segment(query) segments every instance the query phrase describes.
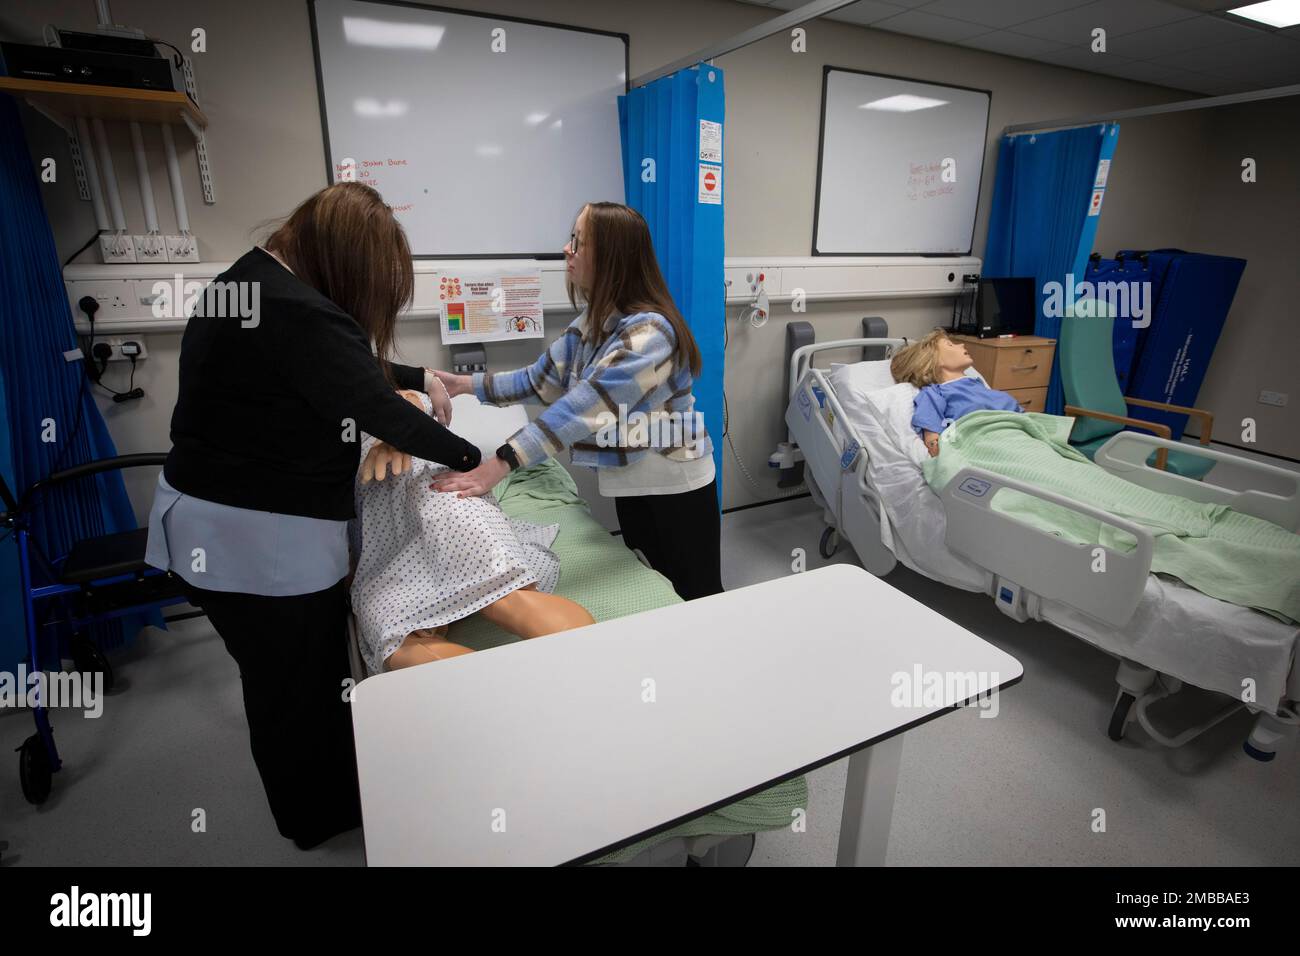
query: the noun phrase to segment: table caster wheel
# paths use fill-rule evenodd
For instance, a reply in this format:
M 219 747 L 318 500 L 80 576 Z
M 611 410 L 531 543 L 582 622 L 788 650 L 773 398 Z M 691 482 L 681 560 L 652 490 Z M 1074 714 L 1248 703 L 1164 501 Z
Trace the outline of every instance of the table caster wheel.
M 1121 691 L 1117 700 L 1110 719 L 1107 733 L 1111 740 L 1118 742 L 1123 738 L 1130 711 L 1136 699 L 1134 695 L 1125 691 Z
M 1276 756 L 1276 752 L 1263 751 L 1253 746 L 1249 740 L 1243 742 L 1243 749 L 1246 754 L 1256 760 L 1262 762 L 1268 762 L 1273 760 Z
M 32 734 L 18 749 L 20 756 L 20 781 L 23 794 L 29 803 L 36 805 L 43 804 L 49 796 L 52 786 L 52 772 L 48 754 L 44 742 L 39 734 Z
M 838 549 L 839 543 L 839 532 L 833 527 L 827 527 L 822 535 L 819 544 L 819 552 L 822 558 L 829 559 L 835 554 Z

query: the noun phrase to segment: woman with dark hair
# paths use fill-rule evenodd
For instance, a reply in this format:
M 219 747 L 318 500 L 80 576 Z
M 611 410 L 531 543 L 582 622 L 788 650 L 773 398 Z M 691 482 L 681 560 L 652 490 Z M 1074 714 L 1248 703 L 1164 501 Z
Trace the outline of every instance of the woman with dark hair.
M 570 447 L 573 463 L 595 467 L 601 494 L 613 498 L 626 546 L 641 551 L 652 567 L 669 579 L 680 596 L 688 600 L 723 591 L 720 570 L 720 518 L 711 442 L 693 402 L 692 385 L 701 368 L 700 352 L 663 279 L 646 222 L 637 211 L 618 203 L 596 202 L 582 208 L 565 249 L 569 298 L 577 309 L 580 299 L 586 307 L 532 366 L 513 371 L 469 376 L 434 372 L 452 395 L 470 393 L 491 404 L 533 402 L 547 407 L 475 470 L 441 476 L 431 488 L 474 495 L 487 493 L 510 469 L 533 464 Z
M 160 477 L 149 525 L 148 562 L 184 579 L 191 602 L 204 610 L 239 667 L 253 755 L 279 831 L 304 849 L 361 823 L 350 712 L 347 631 L 348 522 L 354 515 L 354 491 L 363 432 L 378 438 L 363 472 L 382 478 L 389 465 L 399 474 L 413 455 L 465 472 L 480 464 L 478 448 L 447 430 L 451 401 L 430 371 L 389 362 L 397 314 L 412 297 L 412 259 L 403 230 L 376 191 L 360 183 L 339 183 L 310 196 L 276 230 L 212 282 L 187 324 L 181 347 L 178 397 L 171 423 L 172 449 Z M 399 388 L 428 391 L 438 414 L 433 418 L 398 393 Z M 226 316 L 223 301 L 255 304 Z

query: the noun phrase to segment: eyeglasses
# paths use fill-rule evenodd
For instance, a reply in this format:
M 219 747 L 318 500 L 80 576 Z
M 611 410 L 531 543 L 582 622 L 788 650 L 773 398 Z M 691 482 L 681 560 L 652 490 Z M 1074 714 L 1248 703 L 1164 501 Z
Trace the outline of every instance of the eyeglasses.
M 576 256 L 579 250 L 579 238 L 576 232 L 571 233 L 569 239 L 569 246 L 573 255 Z

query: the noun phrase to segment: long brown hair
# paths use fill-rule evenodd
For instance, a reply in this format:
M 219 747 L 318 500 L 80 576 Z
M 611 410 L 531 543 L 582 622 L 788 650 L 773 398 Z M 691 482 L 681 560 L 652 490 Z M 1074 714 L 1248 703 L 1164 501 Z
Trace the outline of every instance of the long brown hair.
M 700 352 L 689 327 L 676 307 L 659 267 L 648 225 L 638 212 L 625 205 L 609 202 L 594 202 L 586 205 L 587 217 L 583 242 L 592 248 L 592 289 L 577 290 L 571 280 L 566 282 L 570 302 L 577 308 L 580 291 L 587 304 L 587 319 L 582 338 L 601 344 L 604 336 L 603 323 L 612 314 L 628 315 L 640 312 L 654 312 L 664 316 L 672 326 L 675 334 L 674 362 L 679 367 L 688 367 L 693 377 L 698 377 L 701 366 Z
M 267 239 L 263 245 L 282 259 L 297 277 L 324 295 L 356 321 L 374 346 L 385 375 L 391 377 L 389 360 L 393 347 L 397 313 L 411 301 L 413 292 L 413 270 L 410 250 L 404 231 L 376 189 L 358 182 L 341 182 L 324 188 L 301 203 Z

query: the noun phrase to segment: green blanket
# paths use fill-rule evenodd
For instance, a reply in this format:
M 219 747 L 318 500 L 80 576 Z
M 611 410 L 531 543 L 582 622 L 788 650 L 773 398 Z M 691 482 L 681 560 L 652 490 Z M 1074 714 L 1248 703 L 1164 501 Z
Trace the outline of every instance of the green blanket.
M 583 605 L 598 622 L 680 602 L 667 579 L 644 566 L 628 548 L 592 517 L 568 472 L 560 463 L 552 459 L 535 466 L 510 473 L 493 491 L 506 515 L 540 525 L 559 524 L 560 528 L 552 549 L 560 558 L 561 572 L 556 592 Z M 674 836 L 686 837 L 709 834 L 736 835 L 790 826 L 795 808 L 808 808 L 807 783 L 802 775 L 601 858 L 598 863 L 619 863 L 633 858 L 647 848 Z M 450 625 L 448 639 L 479 651 L 518 640 L 476 614 Z
M 1236 512 L 1224 505 L 1205 504 L 1143 488 L 1106 472 L 1068 444 L 1072 418 L 1035 413 L 976 411 L 964 416 L 941 435 L 940 454 L 924 463 L 925 480 L 938 492 L 964 467 L 975 467 L 1086 503 L 1150 529 L 1155 540 L 1151 571 L 1170 575 L 1211 597 L 1263 611 L 1290 621 L 1300 620 L 1300 537 L 1272 523 Z M 995 497 L 993 507 L 1035 527 L 1081 544 L 1100 544 L 1123 552 L 1135 545 L 1132 536 L 1061 506 L 1011 490 Z

